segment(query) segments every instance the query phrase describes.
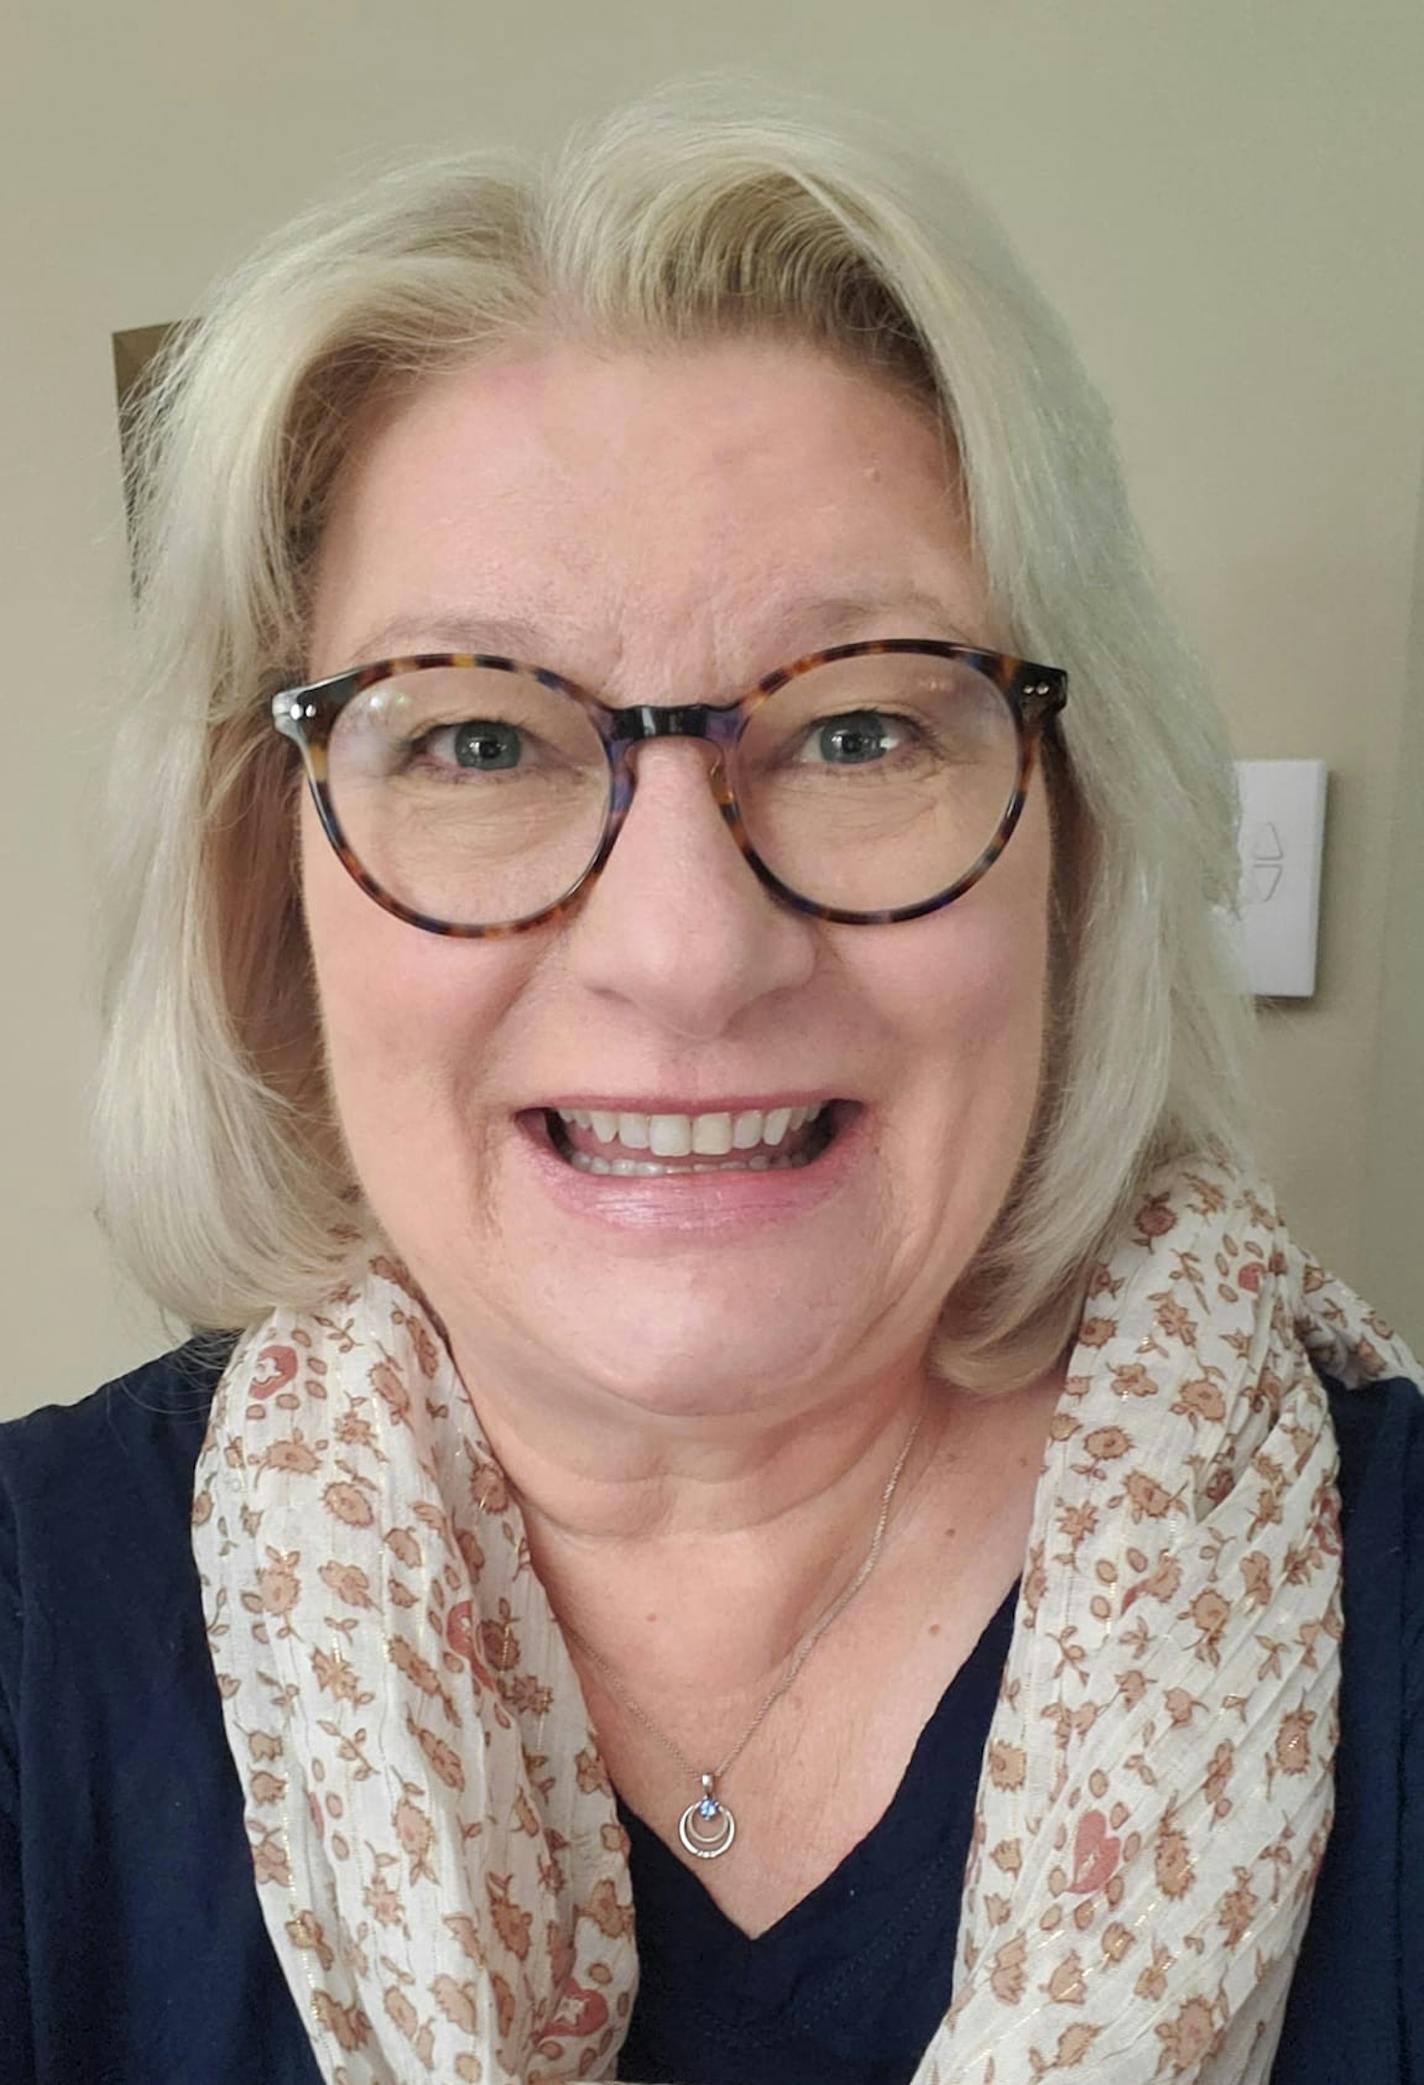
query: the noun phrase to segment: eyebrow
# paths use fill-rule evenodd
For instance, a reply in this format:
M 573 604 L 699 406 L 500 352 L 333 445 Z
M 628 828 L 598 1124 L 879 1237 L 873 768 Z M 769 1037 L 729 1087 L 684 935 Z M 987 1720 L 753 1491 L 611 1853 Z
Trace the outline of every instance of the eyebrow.
M 401 614 L 367 633 L 352 654 L 352 664 L 415 652 L 443 649 L 527 657 L 536 664 L 541 641 L 548 641 L 549 629 L 520 618 L 486 616 L 472 610 L 439 610 L 417 614 Z
M 532 665 L 553 663 L 545 656 L 551 650 L 576 657 L 580 634 L 570 619 L 552 614 L 540 620 L 519 616 L 489 615 L 472 608 L 440 609 L 394 617 L 365 634 L 345 668 L 414 652 L 447 650 L 511 657 Z M 984 633 L 970 634 L 957 625 L 944 601 L 920 589 L 866 589 L 855 592 L 793 600 L 767 626 L 769 649 L 781 648 L 781 656 L 768 665 L 786 664 L 807 652 L 833 645 L 854 633 L 901 616 L 925 629 L 877 631 L 881 635 L 928 635 L 970 645 L 987 643 Z

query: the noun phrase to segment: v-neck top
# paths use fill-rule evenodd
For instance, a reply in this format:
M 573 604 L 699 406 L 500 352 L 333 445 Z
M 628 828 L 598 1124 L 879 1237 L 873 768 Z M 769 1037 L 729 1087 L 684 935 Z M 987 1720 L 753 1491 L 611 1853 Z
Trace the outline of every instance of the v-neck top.
M 950 2002 L 960 1895 L 980 1766 L 1008 1648 L 1019 1587 L 1015 1584 L 948 1686 L 921 1733 L 892 1801 L 877 1822 L 824 1880 L 763 1934 L 750 1938 L 722 1912 L 693 1871 L 625 1804 L 618 1807 L 631 1841 L 630 1867 L 639 1938 L 640 1984 L 617 2075 L 627 2080 L 672 2079 L 686 2085 L 907 2085 Z
M 194 1342 L 78 1401 L 0 1425 L 0 2081 L 19 2085 L 322 2085 L 310 2040 L 266 1930 L 204 1625 L 190 1526 L 194 1468 L 224 1352 Z M 628 1818 L 643 1978 L 621 2074 L 715 2084 L 885 2085 L 909 2079 L 948 2002 L 972 1807 L 1014 1605 L 1008 1599 L 932 1715 L 887 1813 L 831 1876 L 770 1931 L 751 1941 L 711 1907 L 704 1888 L 649 1831 Z M 1340 1453 L 1345 1616 L 1335 1817 L 1291 1990 L 1272 2085 L 1424 2085 L 1424 1397 L 1399 1380 L 1329 1397 Z

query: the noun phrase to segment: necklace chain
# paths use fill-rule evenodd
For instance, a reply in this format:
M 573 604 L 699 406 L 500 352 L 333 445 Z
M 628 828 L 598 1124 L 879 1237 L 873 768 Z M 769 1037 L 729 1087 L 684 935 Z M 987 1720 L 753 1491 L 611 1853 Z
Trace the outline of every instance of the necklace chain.
M 773 1709 L 788 1692 L 817 1644 L 863 1589 L 874 1570 L 882 1549 L 895 1493 L 923 1421 L 923 1406 L 902 1448 L 882 1494 L 878 1516 L 869 1547 L 857 1573 L 797 1645 L 782 1676 L 768 1694 L 749 1727 L 710 1774 L 696 1767 L 684 1752 L 626 1690 L 612 1664 L 567 1622 L 563 1629 L 606 1678 L 610 1692 L 687 1773 L 703 1782 L 704 1804 L 714 1802 L 713 1789 L 733 1767 Z

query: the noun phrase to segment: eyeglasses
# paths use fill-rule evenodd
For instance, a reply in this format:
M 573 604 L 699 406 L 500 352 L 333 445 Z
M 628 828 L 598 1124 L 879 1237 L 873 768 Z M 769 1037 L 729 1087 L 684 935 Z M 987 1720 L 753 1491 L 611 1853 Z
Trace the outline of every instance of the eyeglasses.
M 523 932 L 563 913 L 607 861 L 633 801 L 636 746 L 661 736 L 703 739 L 715 749 L 710 785 L 725 822 L 762 884 L 793 909 L 841 924 L 881 924 L 919 917 L 961 898 L 1000 856 L 1021 816 L 1043 731 L 1068 698 L 1065 672 L 955 643 L 890 638 L 830 646 L 768 674 L 739 699 L 723 704 L 612 706 L 554 671 L 502 657 L 439 652 L 374 662 L 272 698 L 273 726 L 298 745 L 326 837 L 355 881 L 384 909 L 428 932 L 470 938 Z

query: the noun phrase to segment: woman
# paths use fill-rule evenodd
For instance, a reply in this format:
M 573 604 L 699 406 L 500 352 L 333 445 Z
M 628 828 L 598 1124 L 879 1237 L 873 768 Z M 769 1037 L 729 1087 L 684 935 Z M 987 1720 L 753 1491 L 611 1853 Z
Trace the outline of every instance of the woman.
M 5 1428 L 4 1791 L 10 2078 L 161 2080 L 945 2080 L 1400 2077 L 1424 2062 L 1418 1881 L 1394 1865 L 1420 1827 L 1421 1412 L 1408 1353 L 1294 1246 L 1242 1153 L 1241 1018 L 1211 927 L 1234 882 L 1230 770 L 1217 720 L 1151 603 L 1102 424 L 1056 328 L 960 196 L 793 121 L 702 115 L 673 103 L 633 111 L 530 184 L 478 163 L 419 170 L 290 232 L 242 273 L 175 353 L 150 404 L 141 498 L 143 684 L 119 789 L 129 823 L 101 1118 L 111 1230 L 153 1294 L 195 1327 L 223 1328 L 80 1405 Z

